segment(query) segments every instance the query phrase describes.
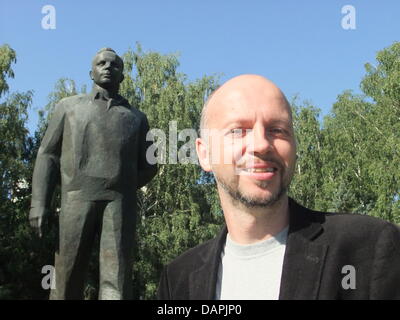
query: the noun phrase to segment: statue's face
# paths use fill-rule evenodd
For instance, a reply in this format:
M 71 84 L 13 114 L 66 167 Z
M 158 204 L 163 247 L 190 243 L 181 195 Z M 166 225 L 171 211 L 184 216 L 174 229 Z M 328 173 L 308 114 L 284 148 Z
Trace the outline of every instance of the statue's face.
M 104 51 L 97 55 L 96 55 L 92 63 L 91 77 L 94 82 L 101 87 L 106 88 L 111 88 L 117 86 L 123 79 L 123 65 L 121 61 L 118 56 L 114 53 L 109 51 Z

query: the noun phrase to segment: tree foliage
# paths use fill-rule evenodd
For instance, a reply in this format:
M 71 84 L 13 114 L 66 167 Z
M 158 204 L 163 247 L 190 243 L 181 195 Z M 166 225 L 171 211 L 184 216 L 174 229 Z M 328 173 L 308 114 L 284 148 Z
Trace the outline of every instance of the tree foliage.
M 0 49 L 0 140 L 2 145 L 0 149 L 0 298 L 27 298 L 31 296 L 23 291 L 25 286 L 35 287 L 34 281 L 39 279 L 38 275 L 32 275 L 31 264 L 33 260 L 31 254 L 37 247 L 31 240 L 31 235 L 27 226 L 26 211 L 29 206 L 30 191 L 28 182 L 31 174 L 30 158 L 30 147 L 32 143 L 26 125 L 28 118 L 28 110 L 32 101 L 32 91 L 22 93 L 16 92 L 9 94 L 9 88 L 6 79 L 15 77 L 11 64 L 16 62 L 16 53 L 7 45 L 2 45 Z
M 214 236 L 221 226 L 222 217 L 220 212 L 211 210 L 212 202 L 206 200 L 214 199 L 207 194 L 215 193 L 214 188 L 198 183 L 201 171 L 199 166 L 195 164 L 181 164 L 176 157 L 171 157 L 174 153 L 168 152 L 164 164 L 159 164 L 159 173 L 153 181 L 139 192 L 139 204 L 140 210 L 137 231 L 137 246 L 136 262 L 134 266 L 136 297 L 145 299 L 154 298 L 162 266 L 167 263 L 187 249 L 196 245 Z M 138 44 L 135 51 L 130 50 L 124 55 L 125 65 L 125 79 L 121 89 L 122 95 L 128 98 L 131 104 L 146 113 L 151 127 L 159 129 L 166 133 L 167 149 L 174 146 L 177 141 L 177 152 L 188 141 L 179 141 L 174 131 L 170 129 L 175 121 L 177 133 L 184 129 L 198 129 L 201 109 L 206 95 L 216 87 L 216 77 L 204 77 L 193 82 L 189 82 L 184 74 L 177 71 L 179 65 L 177 55 L 161 55 L 155 52 L 144 53 Z
M 361 83 L 362 95 L 355 95 L 350 90 L 339 94 L 329 114 L 321 122 L 319 108 L 308 102 L 300 102 L 296 97 L 292 103 L 294 124 L 298 146 L 295 176 L 289 191 L 290 195 L 305 206 L 324 211 L 356 212 L 376 216 L 400 224 L 400 67 L 400 42 L 378 52 L 376 64 L 365 64 L 366 74 Z M 214 236 L 221 227 L 223 220 L 213 177 L 201 171 L 197 164 L 180 162 L 176 156 L 183 146 L 189 147 L 186 152 L 190 152 L 189 137 L 179 136 L 183 129 L 198 129 L 202 106 L 207 96 L 218 84 L 217 76 L 206 76 L 191 82 L 184 73 L 179 72 L 179 57 L 174 54 L 163 55 L 156 52 L 146 52 L 138 45 L 123 55 L 125 79 L 121 85 L 121 93 L 134 106 L 146 113 L 151 127 L 165 132 L 166 153 L 157 175 L 148 185 L 139 190 L 139 208 L 136 235 L 131 237 L 136 244 L 133 281 L 136 299 L 153 299 L 155 295 L 162 267 L 184 251 Z M 40 240 L 33 235 L 28 225 L 32 173 L 37 151 L 48 121 L 57 102 L 64 97 L 86 92 L 86 87 L 79 90 L 72 79 L 60 79 L 50 95 L 48 104 L 41 110 L 38 128 L 31 136 L 27 130 L 28 110 L 32 102 L 33 92 L 9 92 L 8 79 L 15 76 L 11 65 L 16 62 L 16 53 L 7 45 L 0 46 L 0 137 L 2 144 L 0 157 L 0 299 L 46 299 L 49 293 L 41 288 L 41 268 L 47 264 L 53 264 L 57 237 L 57 216 L 59 205 L 59 192 L 53 202 L 53 214 L 44 238 Z M 97 282 L 96 264 L 92 263 L 86 293 L 88 299 L 96 298 Z M 164 153 L 158 148 L 159 155 Z
M 365 66 L 366 74 L 361 83 L 362 95 L 355 95 L 350 91 L 346 91 L 339 95 L 330 112 L 324 119 L 322 124 L 318 124 L 319 111 L 312 106 L 306 104 L 301 107 L 294 105 L 295 123 L 299 144 L 299 158 L 296 175 L 291 188 L 291 194 L 305 205 L 319 210 L 349 212 L 356 212 L 376 216 L 395 223 L 400 223 L 400 88 L 400 43 L 395 43 L 377 54 L 377 62 L 375 67 L 368 63 Z

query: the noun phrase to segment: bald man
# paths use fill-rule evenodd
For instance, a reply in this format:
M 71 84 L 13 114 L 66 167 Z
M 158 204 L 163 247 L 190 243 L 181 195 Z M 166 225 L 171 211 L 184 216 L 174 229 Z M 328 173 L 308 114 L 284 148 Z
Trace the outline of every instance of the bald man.
M 228 81 L 212 94 L 203 108 L 201 120 L 201 137 L 196 140 L 196 148 L 201 168 L 214 174 L 226 224 L 217 237 L 186 252 L 166 266 L 161 277 L 158 294 L 159 299 L 214 299 L 227 300 L 245 299 L 264 300 L 287 299 L 400 299 L 400 231 L 395 225 L 376 218 L 358 215 L 316 212 L 301 206 L 286 194 L 293 176 L 296 159 L 296 144 L 289 103 L 279 88 L 269 80 L 257 75 L 241 75 Z

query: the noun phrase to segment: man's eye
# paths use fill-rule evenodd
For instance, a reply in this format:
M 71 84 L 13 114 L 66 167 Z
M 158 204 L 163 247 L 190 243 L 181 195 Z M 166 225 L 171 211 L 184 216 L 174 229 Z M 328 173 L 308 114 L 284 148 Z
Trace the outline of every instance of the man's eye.
M 244 136 L 246 132 L 246 129 L 240 128 L 234 128 L 236 129 L 231 129 L 230 132 L 233 136 L 238 137 Z
M 273 128 L 269 130 L 271 134 L 276 135 L 286 135 L 287 133 L 285 129 L 281 128 Z
M 97 64 L 100 65 L 104 65 L 106 63 L 103 61 L 101 61 Z

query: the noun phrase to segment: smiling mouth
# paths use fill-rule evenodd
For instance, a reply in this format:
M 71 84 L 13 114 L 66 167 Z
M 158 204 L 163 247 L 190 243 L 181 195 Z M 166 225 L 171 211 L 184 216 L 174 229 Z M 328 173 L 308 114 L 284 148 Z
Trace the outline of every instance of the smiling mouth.
M 277 168 L 272 167 L 269 167 L 265 168 L 244 168 L 243 171 L 250 173 L 257 173 L 272 172 L 276 172 L 277 170 Z

